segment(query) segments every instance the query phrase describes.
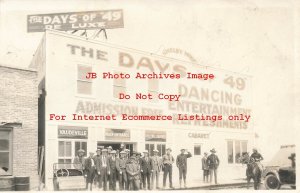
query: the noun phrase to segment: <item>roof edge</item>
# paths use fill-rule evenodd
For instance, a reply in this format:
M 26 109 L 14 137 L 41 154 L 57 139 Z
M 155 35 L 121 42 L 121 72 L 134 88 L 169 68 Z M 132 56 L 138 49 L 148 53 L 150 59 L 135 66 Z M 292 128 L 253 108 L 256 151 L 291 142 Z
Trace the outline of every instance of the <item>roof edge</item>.
M 0 67 L 8 68 L 13 69 L 25 71 L 37 73 L 37 70 L 27 68 L 23 68 L 21 67 L 8 65 L 0 64 Z

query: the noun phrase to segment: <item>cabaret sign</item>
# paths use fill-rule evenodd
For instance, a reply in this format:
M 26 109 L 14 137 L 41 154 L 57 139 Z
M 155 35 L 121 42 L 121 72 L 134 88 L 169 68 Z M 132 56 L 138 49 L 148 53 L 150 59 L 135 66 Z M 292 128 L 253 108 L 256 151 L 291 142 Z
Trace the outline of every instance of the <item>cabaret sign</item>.
M 197 138 L 208 139 L 210 134 L 211 133 L 188 133 L 188 137 L 191 138 Z
M 27 32 L 42 32 L 47 29 L 51 29 L 63 31 L 76 30 L 102 29 L 120 28 L 124 28 L 123 15 L 123 10 L 120 9 L 116 10 L 110 10 L 92 11 L 80 12 L 58 13 L 47 14 L 27 15 Z

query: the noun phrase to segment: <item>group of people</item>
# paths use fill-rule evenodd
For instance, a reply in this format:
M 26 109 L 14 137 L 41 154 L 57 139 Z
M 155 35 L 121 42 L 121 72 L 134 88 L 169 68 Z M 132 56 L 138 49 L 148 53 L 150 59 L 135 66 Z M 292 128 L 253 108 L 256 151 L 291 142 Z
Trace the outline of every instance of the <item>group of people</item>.
M 192 154 L 185 149 L 181 149 L 181 153 L 177 156 L 176 161 L 171 154 L 171 148 L 166 149 L 166 154 L 161 157 L 158 155 L 159 151 L 155 149 L 153 151 L 153 156 L 149 156 L 150 152 L 145 150 L 141 153 L 133 151 L 131 154 L 129 150 L 124 148 L 122 144 L 120 150 L 113 150 L 111 146 L 104 148 L 103 146 L 98 148 L 95 156 L 93 152 L 89 152 L 89 157 L 84 158 L 85 151 L 81 149 L 78 150 L 78 154 L 74 159 L 73 164 L 76 169 L 82 170 L 86 179 L 86 190 L 92 190 L 93 186 L 105 190 L 116 190 L 118 180 L 119 190 L 135 190 L 144 189 L 144 190 L 160 189 L 159 177 L 162 170 L 163 172 L 163 188 L 166 188 L 167 177 L 169 180 L 169 188 L 174 189 L 172 181 L 172 167 L 175 162 L 179 170 L 179 177 L 180 187 L 182 187 L 182 180 L 185 188 L 187 187 L 186 183 L 187 165 L 187 158 L 192 157 Z
M 219 166 L 220 162 L 220 161 L 217 155 L 216 154 L 216 150 L 213 148 L 214 149 L 210 150 L 211 154 L 209 156 L 207 152 L 205 152 L 203 157 L 202 160 L 203 179 L 204 184 L 205 183 L 208 183 L 208 178 L 210 175 L 210 183 L 212 183 L 212 178 L 214 175 L 215 184 L 217 184 L 217 170 Z
M 165 154 L 161 157 L 158 155 L 159 151 L 155 149 L 153 151 L 153 156 L 150 156 L 151 151 L 145 150 L 141 153 L 133 151 L 131 154 L 129 149 L 125 149 L 123 143 L 118 151 L 113 150 L 111 146 L 105 148 L 101 146 L 98 148 L 95 156 L 93 152 L 89 152 L 89 157 L 84 158 L 85 151 L 81 149 L 79 151 L 73 162 L 74 168 L 82 170 L 86 179 L 86 190 L 92 190 L 93 185 L 99 189 L 108 190 L 116 190 L 118 180 L 119 190 L 136 190 L 143 189 L 145 190 L 160 189 L 159 177 L 162 170 L 163 174 L 163 189 L 165 189 L 167 184 L 167 177 L 169 180 L 169 188 L 174 189 L 172 178 L 173 170 L 173 165 L 175 162 L 179 172 L 179 184 L 180 188 L 187 188 L 186 178 L 187 172 L 187 159 L 193 156 L 187 149 L 181 149 L 181 153 L 174 159 L 171 148 L 167 148 Z M 203 181 L 205 183 L 212 182 L 214 176 L 214 184 L 218 184 L 217 178 L 218 174 L 217 172 L 220 164 L 220 160 L 216 154 L 216 150 L 214 148 L 210 150 L 210 156 L 206 151 L 202 159 Z M 253 149 L 251 159 L 260 161 L 263 160 L 262 155 L 258 153 L 257 149 Z M 247 167 L 247 174 L 249 170 Z
M 214 149 L 210 150 L 211 154 L 210 153 L 209 157 L 207 152 L 204 153 L 204 157 L 202 159 L 203 180 L 204 183 L 208 183 L 208 178 L 210 175 L 210 183 L 212 183 L 212 178 L 214 175 L 215 184 L 217 184 L 217 170 L 219 166 L 220 162 L 220 161 L 217 155 L 216 154 L 216 150 L 213 148 Z M 260 170 L 262 171 L 263 169 L 263 167 L 261 163 L 259 162 L 263 160 L 263 158 L 261 154 L 260 154 L 256 148 L 253 148 L 253 152 L 249 158 L 249 160 L 253 160 L 252 161 L 257 163 Z M 246 175 L 247 176 L 249 176 L 250 175 L 251 165 L 247 164 Z M 246 151 L 243 156 L 249 155 L 248 154 Z

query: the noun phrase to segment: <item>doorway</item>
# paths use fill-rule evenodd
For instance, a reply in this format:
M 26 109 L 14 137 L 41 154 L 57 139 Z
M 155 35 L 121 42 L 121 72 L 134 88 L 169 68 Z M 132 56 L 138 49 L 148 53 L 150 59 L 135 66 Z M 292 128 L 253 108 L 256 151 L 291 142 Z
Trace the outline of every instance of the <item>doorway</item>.
M 120 150 L 121 146 L 122 143 L 124 144 L 125 149 L 129 149 L 130 150 L 130 154 L 131 156 L 133 151 L 136 151 L 137 147 L 137 144 L 135 143 L 128 142 L 118 142 L 98 141 L 97 144 L 97 149 L 100 146 L 104 146 L 106 149 L 109 145 L 110 146 L 114 149 L 112 150 Z

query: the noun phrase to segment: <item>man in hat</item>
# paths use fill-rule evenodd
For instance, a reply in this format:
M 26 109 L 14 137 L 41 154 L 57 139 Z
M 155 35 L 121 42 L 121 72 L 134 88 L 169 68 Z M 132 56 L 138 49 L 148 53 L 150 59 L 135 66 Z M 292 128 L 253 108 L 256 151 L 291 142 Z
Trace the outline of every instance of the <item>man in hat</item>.
M 120 152 L 125 150 L 125 146 L 124 143 L 121 143 L 120 146 Z
M 216 152 L 214 148 L 213 149 L 209 151 L 212 153 L 208 156 L 207 161 L 208 166 L 210 174 L 210 183 L 212 183 L 212 177 L 214 173 L 215 183 L 216 185 L 217 183 L 217 170 L 219 166 L 220 162 L 218 156 L 215 154 Z
M 174 188 L 172 184 L 172 165 L 174 162 L 174 158 L 171 154 L 171 148 L 167 148 L 166 153 L 163 157 L 163 172 L 164 170 L 163 179 L 163 188 L 165 189 L 166 185 L 166 181 L 168 174 L 169 176 L 169 186 L 171 189 L 175 189 Z
M 90 151 L 89 156 L 85 161 L 85 167 L 84 165 L 85 170 L 86 184 L 86 189 L 88 190 L 92 190 L 92 186 L 95 175 L 96 167 L 93 157 L 94 153 Z
M 256 162 L 259 162 L 263 160 L 263 159 L 262 155 L 258 152 L 257 148 L 253 148 L 253 152 L 250 157 L 251 158 Z
M 263 160 L 263 159 L 262 155 L 258 152 L 257 148 L 253 148 L 253 152 L 250 157 L 250 159 L 254 160 L 257 164 L 262 174 L 263 169 L 263 165 L 259 162 Z
M 207 157 L 208 153 L 206 152 L 204 152 L 204 155 L 202 159 L 202 164 L 203 176 L 203 180 L 204 184 L 206 182 L 208 182 L 209 169 L 208 166 L 207 161 Z
M 291 155 L 287 158 L 290 159 L 292 163 L 291 164 L 292 168 L 295 168 L 296 166 L 296 154 L 295 153 L 291 153 Z
M 162 162 L 159 156 L 158 155 L 159 151 L 156 149 L 153 150 L 154 155 L 151 158 L 152 171 L 151 188 L 152 190 L 154 187 L 154 182 L 156 182 L 155 185 L 156 185 L 156 189 L 160 189 L 159 184 L 159 177 L 162 166 Z
M 106 191 L 107 189 L 107 185 L 108 175 L 110 175 L 110 170 L 108 162 L 109 164 L 109 162 L 107 154 L 107 149 L 102 149 L 102 154 L 99 161 L 97 163 L 97 171 L 99 176 L 100 174 L 100 183 L 102 183 L 103 190 Z
M 128 154 L 126 156 L 128 160 L 130 157 L 130 150 L 129 149 L 125 149 L 125 152 Z
M 179 171 L 179 177 L 180 189 L 182 186 L 182 179 L 183 177 L 184 184 L 184 188 L 187 188 L 186 183 L 187 166 L 187 158 L 193 157 L 192 156 L 192 154 L 186 150 L 185 149 L 181 149 L 181 153 L 177 156 L 176 161 L 176 166 L 178 167 Z
M 112 156 L 111 155 L 111 151 L 113 150 L 112 146 L 108 146 L 107 149 L 108 157 Z
M 75 169 L 82 171 L 84 170 L 84 163 L 85 159 L 84 157 L 85 151 L 83 149 L 79 149 L 77 152 L 77 156 L 74 158 L 73 163 Z
M 149 191 L 151 187 L 150 184 L 150 179 L 152 170 L 151 159 L 150 160 L 149 154 L 147 150 L 144 150 L 143 152 L 144 156 L 141 160 L 140 166 L 141 168 L 141 173 L 143 176 L 142 180 L 143 182 L 143 189 L 146 190 L 146 179 L 147 181 L 147 188 Z
M 120 154 L 120 158 L 117 160 L 116 165 L 117 170 L 119 174 L 119 186 L 120 190 L 128 190 L 128 185 L 126 169 L 126 161 L 127 163 L 126 153 L 125 151 L 121 151 Z
M 116 188 L 117 174 L 118 173 L 117 168 L 117 163 L 116 152 L 117 151 L 113 150 L 110 152 L 111 156 L 109 158 L 109 163 L 108 161 L 110 170 L 109 183 L 109 188 L 110 190 L 114 190 L 115 192 Z
M 102 149 L 100 147 L 96 150 L 96 154 L 93 158 L 96 165 L 97 166 L 100 161 L 101 157 L 101 153 Z M 95 172 L 94 186 L 95 185 L 96 187 L 98 183 L 98 188 L 101 189 L 102 187 L 102 182 L 100 181 L 101 179 L 100 180 L 100 175 L 98 175 L 98 172 Z
M 140 152 L 136 152 L 136 161 L 137 161 L 139 166 L 140 166 L 142 161 L 141 154 Z M 140 187 L 138 188 L 142 189 L 143 188 L 143 184 L 142 180 L 143 178 L 143 174 L 141 172 L 141 166 L 140 168 L 139 177 L 140 181 L 139 179 L 140 183 Z
M 134 156 L 131 156 L 129 160 L 126 164 L 126 171 L 127 173 L 129 186 L 133 189 L 130 190 L 139 190 L 139 186 L 140 174 L 139 176 L 140 171 L 140 167 Z

